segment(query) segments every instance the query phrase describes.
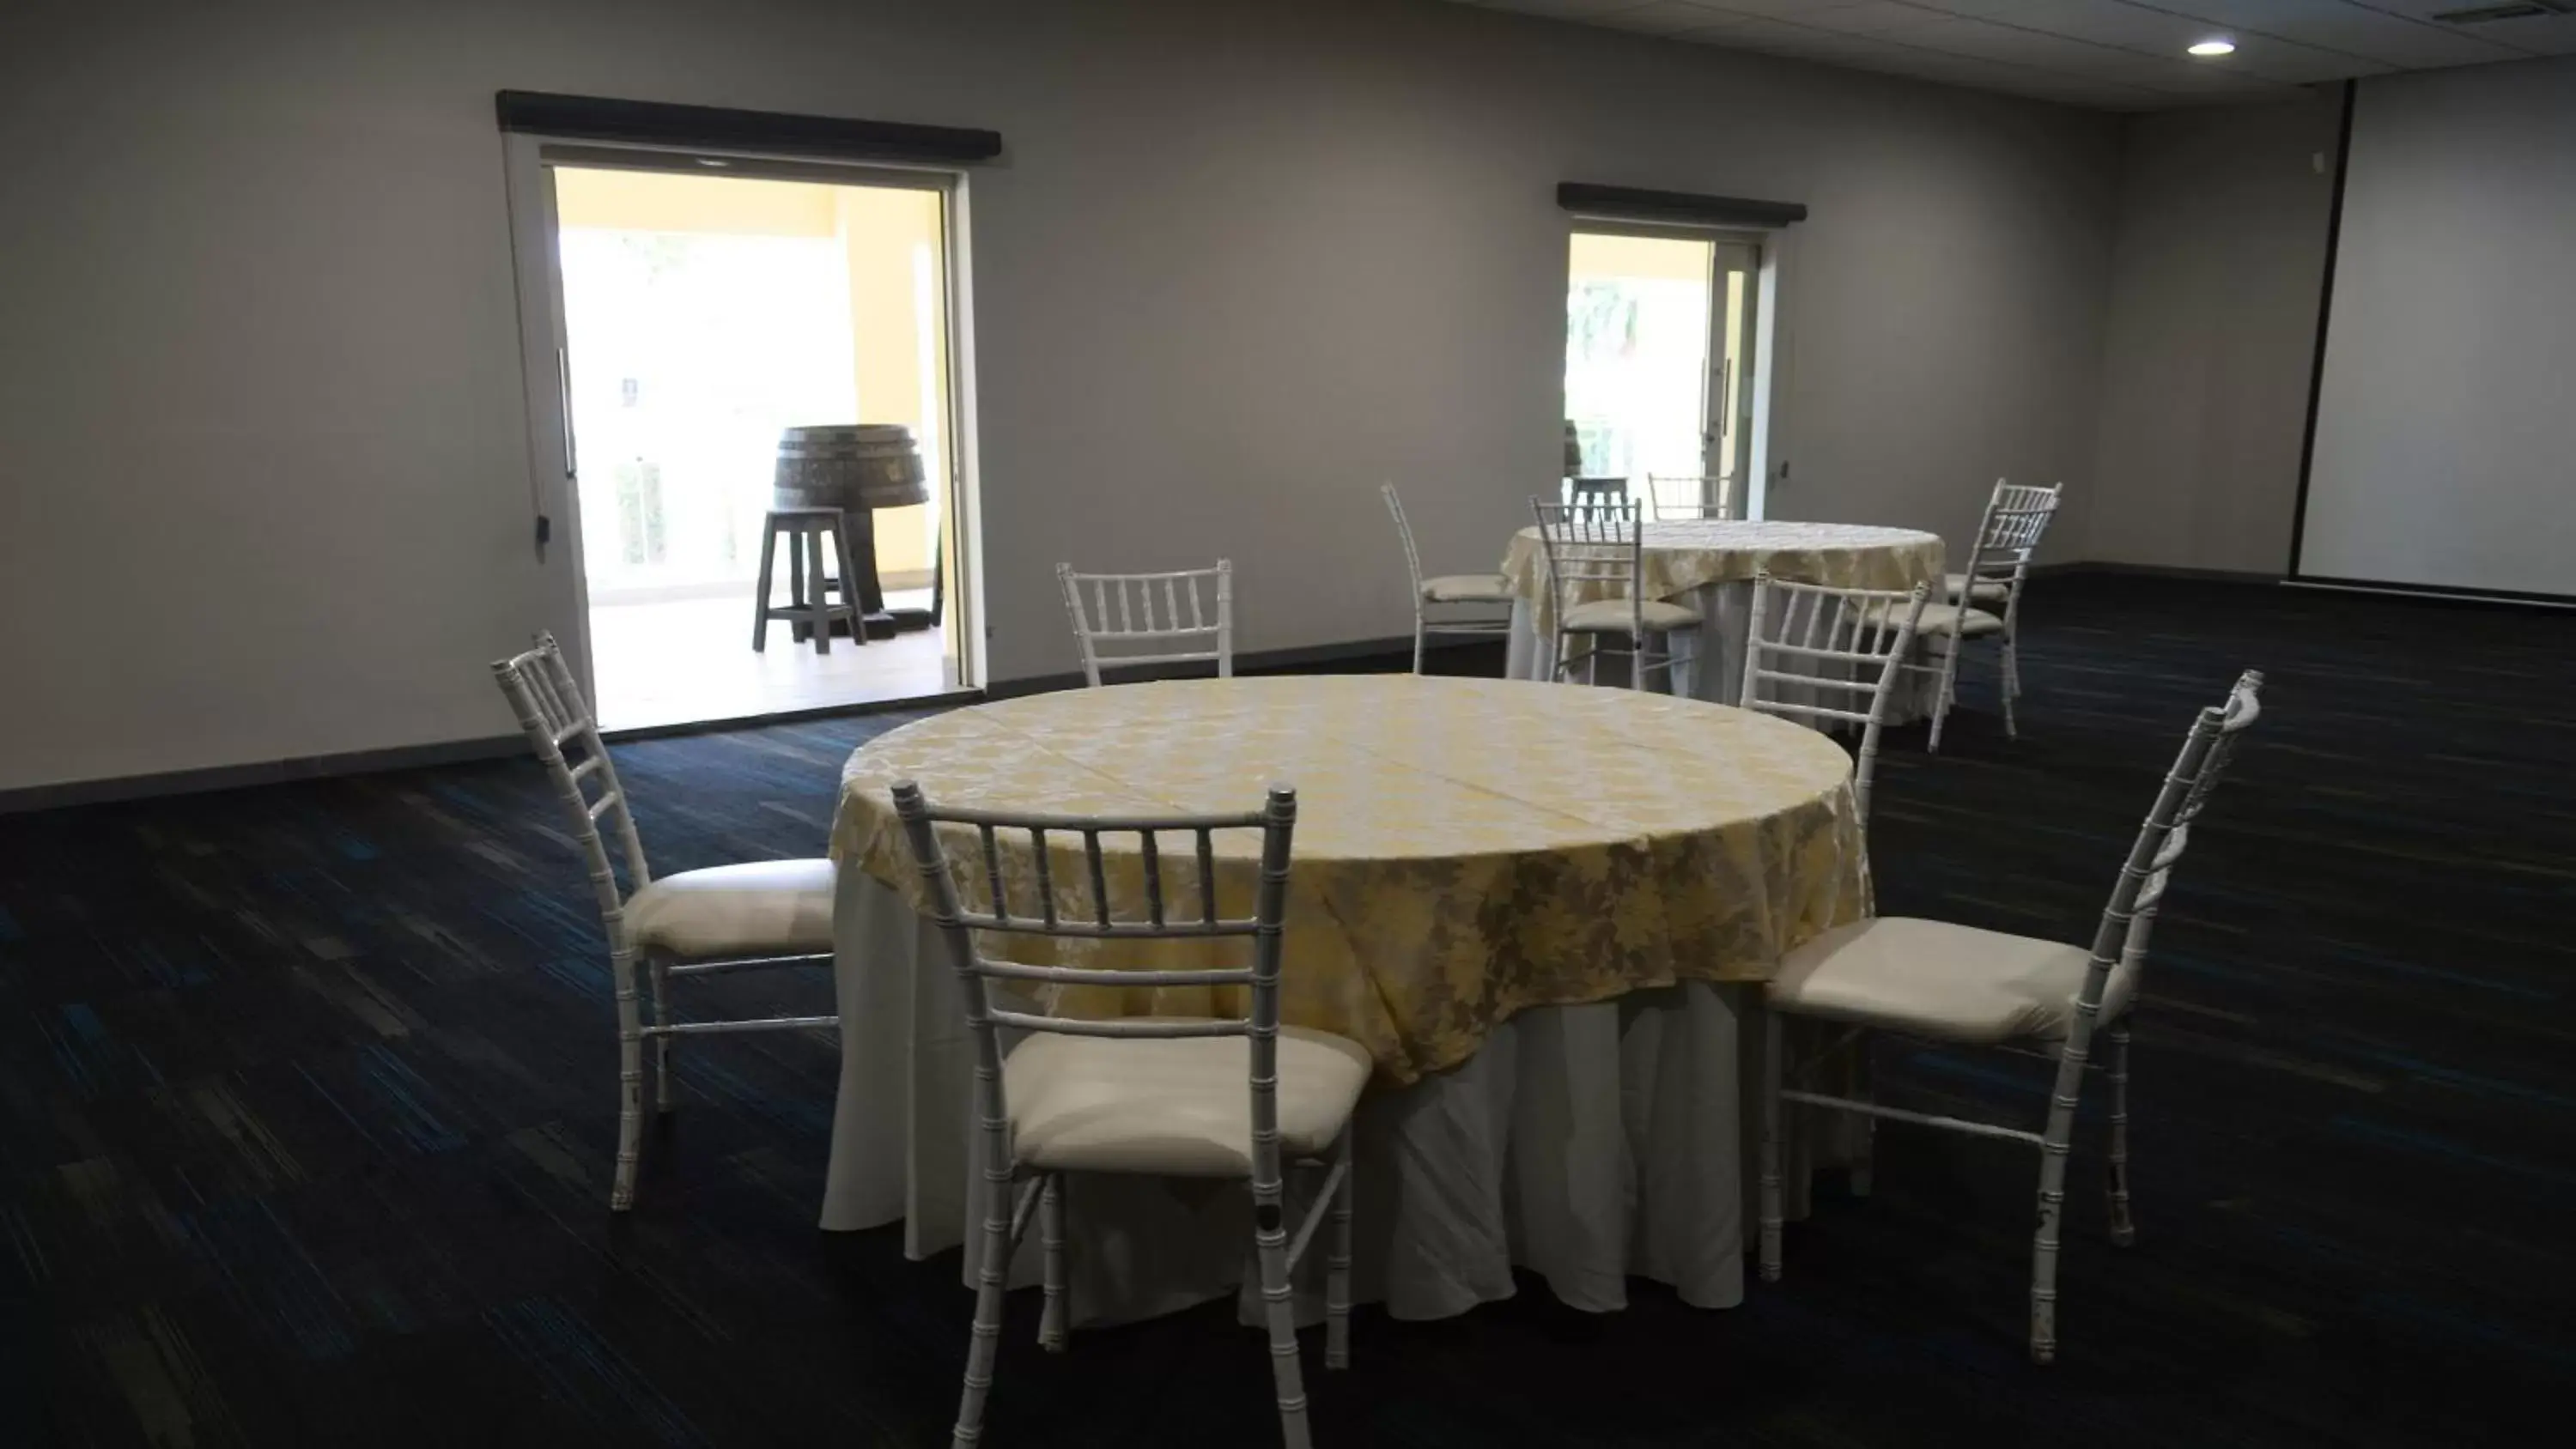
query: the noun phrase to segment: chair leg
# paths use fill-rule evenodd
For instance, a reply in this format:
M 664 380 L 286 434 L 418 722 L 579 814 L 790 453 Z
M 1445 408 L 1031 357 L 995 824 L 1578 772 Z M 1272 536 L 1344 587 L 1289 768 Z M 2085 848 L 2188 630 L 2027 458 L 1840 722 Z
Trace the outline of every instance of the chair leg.
M 2037 1226 L 2034 1234 L 2030 1352 L 2035 1364 L 2052 1364 L 2057 1349 L 2057 1275 L 2064 1202 L 2064 1184 L 2086 1062 L 2083 1039 L 2089 1034 L 2080 1027 L 2076 1035 L 2061 1050 L 2048 1121 L 2042 1143 L 2042 1157 L 2037 1196 Z
M 1348 1329 L 1354 1212 L 1353 1129 L 1346 1125 L 1337 1148 L 1337 1161 L 1344 1171 L 1331 1212 L 1332 1237 L 1328 1251 L 1326 1296 L 1327 1336 L 1325 1367 L 1330 1371 L 1349 1367 Z
M 996 1366 L 1003 1316 L 1004 1293 L 1012 1250 L 1012 1194 L 1008 1168 L 1003 1167 L 997 1180 L 991 1169 L 986 1171 L 986 1198 L 982 1256 L 978 1266 L 976 1309 L 958 1416 L 952 1435 L 952 1449 L 972 1449 L 980 1437 L 983 1417 Z M 986 1093 L 978 1088 L 979 1110 L 990 1111 Z M 992 1154 L 1002 1149 L 990 1144 L 979 1155 Z
M 1759 1169 L 1759 1273 L 1764 1282 L 1778 1282 L 1783 1273 L 1781 1152 L 1784 1033 L 1782 1016 L 1766 1004 L 1762 1009 L 1764 1058 L 1761 1071 Z
M 1422 606 L 1418 594 L 1414 612 L 1413 673 L 1418 676 L 1424 673 L 1425 660 L 1426 632 Z
M 783 532 L 789 569 L 790 596 L 786 616 L 790 626 L 791 643 L 805 643 L 807 637 L 805 631 L 809 625 L 804 613 L 809 606 L 805 561 L 807 552 L 805 535 L 789 526 Z
M 1281 1207 L 1281 1184 L 1274 1180 L 1254 1183 L 1257 1257 L 1284 1449 L 1312 1449 L 1295 1327 L 1292 1293 L 1287 1264 L 1287 1237 Z
M 821 531 L 808 529 L 803 540 L 808 560 L 807 571 L 811 588 L 808 617 L 816 654 L 829 654 L 834 610 L 830 602 Z
M 765 651 L 766 628 L 771 619 L 769 610 L 776 540 L 778 535 L 778 524 L 774 514 L 764 518 L 761 555 L 756 584 L 756 603 L 753 647 L 756 652 Z
M 2003 639 L 2001 665 L 2001 692 L 2008 739 L 2018 740 L 2015 704 L 2020 691 L 2018 672 L 2017 643 L 2009 629 Z
M 861 596 L 853 549 L 845 514 L 832 533 L 841 582 L 840 595 L 850 621 L 853 648 L 864 647 L 869 640 L 865 619 L 866 607 Z
M 1044 1303 L 1039 1330 L 1040 1348 L 1050 1352 L 1062 1352 L 1067 1344 L 1066 1322 L 1067 1318 L 1065 1244 L 1061 1173 L 1049 1173 L 1042 1184 L 1039 1209 L 1043 1264 Z
M 1849 1190 L 1855 1198 L 1868 1198 L 1872 1192 L 1874 1180 L 1875 1115 L 1855 1114 L 1858 1135 L 1848 1173 Z M 1850 1048 L 1855 1052 L 1856 1100 L 1875 1103 L 1874 1067 L 1868 1038 L 1864 1036 Z
M 1933 722 L 1926 753 L 1937 753 L 1947 716 L 1955 697 L 1955 679 L 1962 639 L 1956 633 L 1943 637 L 1943 662 L 1937 689 Z
M 2128 1098 L 2130 1033 L 2125 1020 L 2110 1029 L 2110 1142 L 2107 1181 L 2110 1241 L 2125 1248 L 2135 1242 L 2128 1168 Z
M 634 1199 L 640 1157 L 642 1093 L 641 1025 L 633 954 L 621 947 L 611 950 L 612 981 L 619 1036 L 620 1076 L 620 1116 L 618 1145 L 610 1205 L 613 1211 L 630 1210 Z M 621 927 L 611 924 L 612 939 L 620 939 Z
M 673 1038 L 667 1034 L 654 1037 L 654 1069 L 656 1110 L 667 1114 L 673 1107 L 670 1067 Z M 667 964 L 659 958 L 650 960 L 649 968 L 653 1021 L 657 1027 L 668 1027 L 672 1022 L 667 993 Z

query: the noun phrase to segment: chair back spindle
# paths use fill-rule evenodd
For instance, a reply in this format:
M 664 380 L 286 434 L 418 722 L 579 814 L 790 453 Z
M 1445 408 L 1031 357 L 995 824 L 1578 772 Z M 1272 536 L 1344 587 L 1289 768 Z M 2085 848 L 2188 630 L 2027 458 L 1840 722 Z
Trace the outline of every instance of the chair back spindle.
M 1104 685 L 1102 669 L 1213 662 L 1219 677 L 1233 676 L 1231 563 L 1221 558 L 1213 568 L 1146 574 L 1084 574 L 1061 562 L 1057 571 L 1090 688 Z
M 1005 1121 L 999 1028 L 1105 1038 L 1174 1038 L 1248 1036 L 1254 1152 L 1272 1156 L 1258 1180 L 1277 1180 L 1276 1061 L 1283 926 L 1297 797 L 1291 788 L 1273 786 L 1262 811 L 1232 815 L 1099 817 L 987 812 L 933 805 L 912 780 L 894 786 L 893 800 L 942 942 L 961 984 L 976 1055 L 978 1092 L 990 1092 L 988 1116 Z M 1240 1017 L 1083 1019 L 994 1005 L 986 984 L 994 979 L 1042 986 L 1248 988 L 1247 1010 Z M 1249 939 L 1249 966 L 1204 965 L 1132 970 L 1025 964 L 985 954 L 978 934 L 1104 941 Z M 1262 841 L 1253 915 L 1230 916 L 1220 913 L 1216 835 L 1228 831 L 1260 831 Z M 1106 856 L 1123 837 L 1135 838 L 1143 914 L 1112 904 Z M 1059 904 L 1049 852 L 1057 841 L 1078 842 L 1088 903 Z M 1156 841 L 1161 834 L 1188 836 L 1195 888 L 1176 894 L 1166 889 L 1167 856 Z M 1025 850 L 1036 897 L 1014 905 L 1009 891 L 1012 857 Z M 980 907 L 967 904 L 958 884 L 960 856 L 990 893 Z
M 2032 486 L 2014 484 L 1998 479 L 1978 528 L 1965 569 L 1965 585 L 1957 602 L 1963 609 L 1973 602 L 1979 587 L 2006 589 L 2005 613 L 2014 613 L 2035 551 L 2056 511 L 2064 485 Z
M 1729 475 L 1655 475 L 1649 474 L 1649 493 L 1654 501 L 1655 521 L 1722 521 L 1737 519 L 1734 479 Z M 1687 494 L 1692 501 L 1668 501 L 1667 491 Z
M 603 919 L 614 931 L 626 899 L 652 879 L 624 790 L 595 721 L 553 635 L 544 633 L 530 650 L 493 664 L 495 678 L 553 784 L 574 839 L 584 855 Z M 603 821 L 615 832 L 617 847 L 614 855 L 602 833 Z M 621 890 L 616 867 L 622 863 L 626 880 Z
M 2115 977 L 2134 994 L 2134 979 L 2141 970 L 2158 911 L 2175 867 L 2189 847 L 2192 826 L 2225 775 L 2241 736 L 2259 719 L 2262 673 L 2248 670 L 2239 678 L 2225 704 L 2201 710 L 2129 854 L 2098 928 L 2084 990 L 2077 1004 L 2080 1017 L 2089 1025 Z
M 1391 482 L 1383 482 L 1380 490 L 1384 501 L 1395 522 L 1406 558 L 1413 596 L 1418 600 L 1421 595 L 1425 577 L 1420 562 L 1416 541 L 1395 485 Z
M 1866 823 L 1880 738 L 1928 596 L 1928 584 L 1906 592 L 1844 589 L 1778 580 L 1765 572 L 1756 577 L 1749 613 L 1748 638 L 1740 699 L 1742 708 L 1801 721 L 1825 731 L 1856 725 L 1862 730 L 1855 763 L 1854 794 L 1857 812 Z

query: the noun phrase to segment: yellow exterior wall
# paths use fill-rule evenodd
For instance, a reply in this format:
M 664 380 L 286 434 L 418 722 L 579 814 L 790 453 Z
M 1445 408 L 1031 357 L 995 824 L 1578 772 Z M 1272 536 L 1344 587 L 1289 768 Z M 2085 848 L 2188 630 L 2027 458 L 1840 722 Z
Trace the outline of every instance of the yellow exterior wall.
M 928 191 L 678 173 L 561 168 L 554 170 L 559 222 L 562 227 L 756 236 L 839 237 L 846 253 L 857 393 L 852 421 L 904 424 L 933 449 L 943 468 L 953 468 L 953 442 L 945 436 L 948 413 L 945 318 L 937 314 L 945 298 L 940 194 Z M 881 574 L 890 588 L 927 585 L 934 543 L 926 506 L 876 511 L 876 551 Z M 925 417 L 922 333 L 930 332 L 931 412 Z M 926 253 L 932 273 L 928 289 L 916 289 L 915 257 Z
M 1575 276 L 1637 277 L 1702 282 L 1709 279 L 1713 248 L 1710 242 L 1683 238 L 1644 237 L 1577 232 L 1571 235 L 1569 272 Z
M 840 235 L 847 253 L 856 382 L 864 421 L 904 424 L 925 442 L 937 437 L 936 456 L 946 461 L 943 319 L 918 314 L 923 300 L 935 307 L 945 292 L 938 274 L 941 198 L 937 193 L 889 188 L 832 188 Z M 925 574 L 933 547 L 927 507 L 877 510 L 876 545 L 881 575 Z M 925 328 L 932 335 L 932 415 L 924 416 L 923 350 L 918 343 Z M 916 289 L 915 259 L 925 251 L 934 270 L 926 300 Z
M 660 172 L 584 169 L 565 166 L 554 168 L 559 221 L 564 227 L 742 235 L 827 237 L 835 234 L 839 226 L 833 187 L 807 183 Z

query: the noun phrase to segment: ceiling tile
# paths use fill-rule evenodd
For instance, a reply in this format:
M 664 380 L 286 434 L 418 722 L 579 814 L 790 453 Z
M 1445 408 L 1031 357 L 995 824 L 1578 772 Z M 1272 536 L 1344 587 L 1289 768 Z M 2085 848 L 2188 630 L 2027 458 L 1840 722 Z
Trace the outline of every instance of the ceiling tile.
M 1485 8 L 1570 20 L 1594 20 L 1610 12 L 1636 8 L 1641 0 L 1473 0 Z
M 1791 22 L 1840 33 L 1869 33 L 1919 21 L 1926 14 L 1922 7 L 1888 0 L 1855 0 L 1855 3 L 1827 3 L 1808 6 L 1782 14 L 1779 18 Z
M 1699 0 L 1711 8 L 1739 14 L 1812 23 L 1814 17 L 1833 10 L 1855 8 L 1876 0 Z
M 1596 23 L 1609 28 L 1656 35 L 1669 35 L 1704 26 L 1724 18 L 1723 13 L 1691 0 L 1650 0 L 1641 4 L 1632 0 L 1626 7 L 1601 15 Z
M 2518 52 L 2464 31 L 2434 25 L 2347 0 L 2170 0 L 2172 7 L 2237 31 L 2241 43 L 2247 34 L 2272 37 L 2402 67 L 2430 67 L 2509 59 Z
M 2114 68 L 2139 58 L 2138 54 L 2117 47 L 1997 22 L 1953 16 L 1936 16 L 1900 28 L 1878 33 L 1881 40 L 1919 48 L 2009 62 L 2032 68 L 2077 74 Z
M 2479 0 L 1457 0 L 1463 3 L 1725 47 L 2115 109 L 2294 94 L 2295 87 L 2396 70 L 2437 68 L 2576 52 L 2576 14 L 2464 27 L 2433 23 L 2428 16 Z M 2220 34 L 2237 42 L 2236 54 L 2215 60 L 2186 57 L 2189 44 Z

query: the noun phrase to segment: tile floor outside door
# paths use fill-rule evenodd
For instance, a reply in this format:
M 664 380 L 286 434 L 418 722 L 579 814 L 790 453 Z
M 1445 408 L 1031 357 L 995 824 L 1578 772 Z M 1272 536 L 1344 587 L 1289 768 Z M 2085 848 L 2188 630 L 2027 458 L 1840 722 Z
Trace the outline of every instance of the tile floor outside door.
M 752 651 L 749 590 L 741 597 L 594 605 L 590 618 L 597 707 L 602 728 L 617 731 L 915 698 L 945 693 L 957 686 L 939 628 L 910 631 L 858 646 L 846 637 L 834 637 L 827 655 L 794 641 L 789 623 L 772 621 L 765 651 Z M 887 600 L 892 607 L 928 607 L 928 592 L 891 591 Z

